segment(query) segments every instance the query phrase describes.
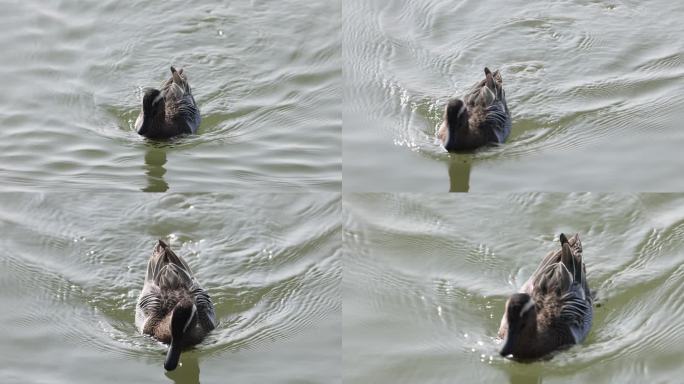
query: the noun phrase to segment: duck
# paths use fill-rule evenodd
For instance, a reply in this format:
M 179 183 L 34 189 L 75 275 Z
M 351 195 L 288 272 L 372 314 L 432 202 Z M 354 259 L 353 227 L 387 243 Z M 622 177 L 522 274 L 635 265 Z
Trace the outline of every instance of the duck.
M 193 276 L 191 269 L 184 259 L 174 253 L 172 249 L 163 240 L 158 240 L 149 259 L 143 287 L 136 306 L 135 321 L 137 327 L 142 334 L 151 336 L 161 342 L 169 345 L 163 367 L 168 371 L 172 371 L 177 367 L 182 349 L 195 345 L 201 342 L 211 330 L 215 329 L 217 325 L 214 307 L 209 295 Z
M 200 112 L 191 91 L 187 77 L 182 68 L 178 71 L 171 65 L 171 77 L 162 83 L 161 90 L 153 88 L 145 88 L 143 92 L 141 111 L 135 122 L 135 129 L 140 135 L 150 139 L 167 139 L 184 134 L 195 134 L 201 122 Z
M 554 352 L 582 342 L 587 336 L 591 328 L 593 316 L 593 299 L 588 286 L 581 242 L 578 233 L 568 239 L 564 233 L 559 236 L 561 249 L 550 252 L 544 259 L 532 275 L 521 288 L 519 293 L 512 294 L 506 302 L 505 309 L 498 335 L 504 342 L 499 354 L 504 357 L 511 356 L 515 359 L 526 360 L 543 358 Z
M 443 147 L 449 152 L 473 150 L 493 143 L 504 143 L 510 133 L 512 124 L 510 112 L 507 105 L 501 74 L 499 70 L 492 73 L 490 68 L 484 67 L 485 78 L 474 85 L 470 91 L 462 99 L 456 98 L 450 99 L 444 109 L 443 120 L 438 131 L 438 137 Z

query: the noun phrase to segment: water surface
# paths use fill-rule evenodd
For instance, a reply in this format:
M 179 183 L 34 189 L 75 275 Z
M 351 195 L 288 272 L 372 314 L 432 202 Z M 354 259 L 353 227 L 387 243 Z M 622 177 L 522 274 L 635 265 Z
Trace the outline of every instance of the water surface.
M 684 374 L 681 357 L 684 353 L 684 207 L 684 196 L 652 194 L 529 194 L 427 195 L 349 194 L 344 198 L 343 283 L 343 351 L 345 383 L 500 383 L 677 382 Z M 598 297 L 593 326 L 586 341 L 545 361 L 528 364 L 515 363 L 499 356 L 500 341 L 496 337 L 506 298 L 521 287 L 547 252 L 558 248 L 558 233 L 579 233 L 582 241 L 589 285 Z
M 340 198 L 338 194 L 264 195 L 244 196 L 122 193 L 104 194 L 4 194 L 0 194 L 0 299 L 0 339 L 0 375 L 2 383 L 92 383 L 151 382 L 322 383 L 341 382 L 341 302 L 339 286 L 341 271 L 341 239 Z M 161 237 L 179 254 L 183 256 L 214 302 L 219 326 L 196 348 L 181 355 L 181 367 L 165 376 L 163 365 L 166 346 L 138 333 L 134 323 L 134 310 L 154 243 Z
M 342 30 L 344 70 L 344 190 L 353 191 L 638 191 L 684 191 L 680 155 L 684 142 L 681 126 L 684 107 L 684 68 L 682 64 L 684 45 L 683 3 L 661 0 L 647 2 L 624 0 L 576 0 L 557 2 L 537 1 L 353 0 L 343 3 Z M 512 133 L 505 145 L 465 155 L 447 155 L 436 141 L 435 132 L 441 121 L 443 108 L 450 96 L 460 96 L 483 77 L 483 66 L 501 70 L 513 121 Z
M 256 188 L 271 190 L 339 190 L 341 183 L 341 108 L 340 12 L 338 1 L 243 1 L 190 3 L 182 1 L 121 2 L 112 0 L 92 2 L 69 1 L 49 2 L 31 0 L 2 2 L 0 48 L 4 53 L 0 68 L 4 88 L 0 95 L 0 124 L 4 130 L 0 146 L 0 178 L 15 189 L 50 188 L 163 191 L 230 191 Z M 133 124 L 139 112 L 142 87 L 156 87 L 170 75 L 169 66 L 184 67 L 203 118 L 198 134 L 159 145 L 135 134 Z

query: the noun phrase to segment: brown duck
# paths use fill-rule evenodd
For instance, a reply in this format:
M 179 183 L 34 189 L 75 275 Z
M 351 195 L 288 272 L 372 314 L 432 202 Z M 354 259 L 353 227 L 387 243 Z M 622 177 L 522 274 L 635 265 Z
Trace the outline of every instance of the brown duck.
M 448 151 L 472 150 L 493 143 L 503 143 L 511 132 L 511 116 L 506 101 L 500 71 L 491 72 L 487 67 L 484 67 L 485 78 L 474 85 L 470 91 L 461 99 L 451 99 L 445 108 L 443 122 L 438 131 L 438 136 L 444 148 Z
M 561 249 L 549 253 L 529 279 L 522 287 L 520 293 L 513 294 L 507 301 L 498 336 L 504 340 L 500 355 L 511 356 L 516 359 L 537 359 L 557 350 L 579 343 L 585 339 L 592 325 L 593 312 L 592 299 L 586 280 L 586 270 L 583 262 L 582 247 L 578 233 L 569 239 L 562 233 L 560 237 Z
M 144 91 L 141 111 L 135 123 L 135 129 L 141 135 L 153 139 L 166 139 L 183 134 L 195 134 L 201 122 L 200 113 L 193 96 L 187 78 L 182 69 L 176 71 L 175 67 L 170 67 L 172 76 L 163 83 L 160 90 L 148 87 Z
M 169 344 L 169 348 L 165 359 L 164 366 L 166 370 L 173 370 L 177 367 L 180 357 L 181 349 L 200 343 L 207 334 L 216 327 L 214 307 L 208 294 L 199 284 L 193 276 L 188 264 L 179 256 L 174 253 L 167 244 L 159 240 L 148 263 L 145 281 L 136 308 L 136 315 L 135 322 L 141 333 L 149 335 L 164 343 Z

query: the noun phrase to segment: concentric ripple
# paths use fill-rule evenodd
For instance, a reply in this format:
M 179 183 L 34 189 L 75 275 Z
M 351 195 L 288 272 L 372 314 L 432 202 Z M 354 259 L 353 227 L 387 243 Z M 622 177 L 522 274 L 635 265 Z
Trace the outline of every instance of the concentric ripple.
M 543 377 L 544 381 L 587 382 L 618 377 L 625 381 L 675 381 L 682 375 L 682 366 L 677 361 L 684 351 L 684 324 L 679 320 L 684 313 L 684 198 L 679 195 L 655 194 L 536 194 L 400 194 L 346 194 L 343 205 L 345 225 L 343 241 L 344 355 L 349 376 L 360 382 L 392 383 L 406 381 L 426 383 L 449 382 L 518 382 Z M 545 361 L 531 364 L 514 363 L 500 357 L 497 333 L 506 298 L 522 286 L 547 252 L 557 247 L 560 232 L 579 233 L 583 243 L 589 284 L 596 297 L 595 314 L 592 329 L 586 341 Z
M 341 252 L 340 198 L 338 194 L 257 194 L 248 197 L 202 194 L 187 195 L 101 194 L 16 194 L 1 193 L 0 226 L 3 231 L 0 250 L 0 301 L 13 309 L 3 312 L 3 352 L 13 351 L 6 359 L 8 372 L 23 373 L 36 359 L 49 359 L 49 365 L 62 365 L 83 353 L 103 367 L 111 364 L 130 366 L 136 361 L 144 362 L 143 371 L 162 373 L 162 362 L 166 347 L 146 336 L 140 335 L 134 325 L 134 311 L 143 281 L 147 262 L 157 239 L 164 239 L 186 260 L 213 300 L 219 325 L 184 361 L 211 367 L 219 378 L 229 365 L 232 377 L 248 379 L 255 372 L 246 365 L 232 366 L 225 361 L 238 361 L 254 354 L 272 356 L 273 361 L 263 363 L 275 382 L 283 376 L 282 365 L 290 365 L 291 377 L 309 377 L 322 383 L 321 376 L 332 375 L 339 369 L 338 360 L 332 356 L 323 358 L 339 347 Z M 306 354 L 319 360 L 299 371 L 291 368 Z

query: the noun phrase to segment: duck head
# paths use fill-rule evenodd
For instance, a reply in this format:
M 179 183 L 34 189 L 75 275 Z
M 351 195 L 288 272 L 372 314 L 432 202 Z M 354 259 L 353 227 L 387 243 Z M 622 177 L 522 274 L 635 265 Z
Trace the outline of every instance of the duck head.
M 537 319 L 537 313 L 534 302 L 530 295 L 523 293 L 516 293 L 511 296 L 506 304 L 506 317 L 508 328 L 503 346 L 500 352 L 501 356 L 515 355 L 519 346 L 527 340 L 532 340 L 536 337 Z
M 142 109 L 136 121 L 135 126 L 136 131 L 143 136 L 151 137 L 155 136 L 154 131 L 163 123 L 165 111 L 165 103 L 163 95 L 160 90 L 151 88 L 145 88 L 142 103 Z
M 457 140 L 460 132 L 465 132 L 468 128 L 469 113 L 464 102 L 459 99 L 451 99 L 445 108 L 443 126 L 440 130 L 440 137 L 444 146 L 447 151 L 457 150 Z
M 164 364 L 164 368 L 168 371 L 174 370 L 177 366 L 179 361 L 183 340 L 186 334 L 190 332 L 197 323 L 197 309 L 195 304 L 191 301 L 186 299 L 177 303 L 173 310 L 171 322 L 171 332 L 172 338 L 167 353 Z

